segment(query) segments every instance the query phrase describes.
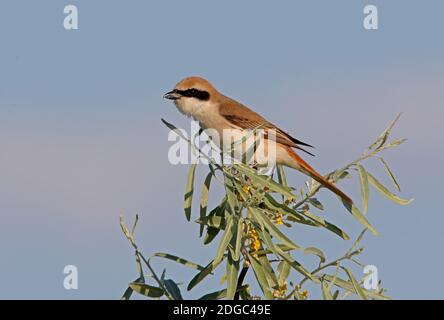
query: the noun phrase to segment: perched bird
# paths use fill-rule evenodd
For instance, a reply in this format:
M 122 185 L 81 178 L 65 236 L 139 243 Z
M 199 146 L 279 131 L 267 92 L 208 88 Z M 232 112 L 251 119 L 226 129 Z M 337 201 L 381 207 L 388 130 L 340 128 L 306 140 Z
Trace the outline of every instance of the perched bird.
M 200 77 L 188 77 L 178 83 L 173 90 L 165 94 L 164 98 L 172 100 L 180 112 L 198 121 L 203 129 L 210 129 L 214 131 L 221 137 L 229 137 L 241 140 L 247 133 L 259 128 L 265 131 L 264 138 L 268 142 L 272 139 L 275 143 L 273 148 L 267 143 L 259 144 L 260 149 L 255 152 L 262 154 L 255 157 L 255 163 L 264 166 L 274 164 L 283 165 L 295 169 L 309 176 L 333 192 L 349 205 L 353 203 L 349 197 L 315 170 L 292 149 L 297 149 L 312 155 L 302 147 L 313 147 L 291 136 L 249 108 L 217 91 L 208 81 Z M 220 143 L 226 148 L 228 144 L 233 145 L 231 140 L 220 138 Z

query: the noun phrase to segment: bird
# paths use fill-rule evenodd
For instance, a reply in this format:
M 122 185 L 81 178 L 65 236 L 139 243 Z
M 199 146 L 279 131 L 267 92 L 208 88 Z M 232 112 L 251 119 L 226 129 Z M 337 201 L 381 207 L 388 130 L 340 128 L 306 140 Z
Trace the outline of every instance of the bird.
M 298 140 L 243 104 L 222 94 L 207 80 L 198 76 L 191 76 L 182 80 L 170 91 L 165 94 L 163 98 L 172 100 L 177 108 L 181 113 L 198 121 L 203 130 L 212 130 L 211 136 L 218 135 L 220 143 L 225 147 L 229 144 L 233 147 L 233 137 L 240 139 L 253 130 L 260 129 L 264 132 L 263 138 L 267 143 L 258 144 L 260 149 L 262 145 L 261 155 L 255 158 L 256 164 L 266 166 L 273 162 L 273 164 L 282 165 L 299 171 L 318 182 L 324 187 L 328 189 L 341 198 L 345 205 L 353 205 L 352 199 L 308 164 L 294 149 L 313 155 L 313 154 L 305 149 L 314 147 L 309 144 Z M 221 137 L 230 136 L 232 138 L 226 142 Z M 269 144 L 270 140 L 275 144 Z M 269 160 L 274 156 L 273 161 Z

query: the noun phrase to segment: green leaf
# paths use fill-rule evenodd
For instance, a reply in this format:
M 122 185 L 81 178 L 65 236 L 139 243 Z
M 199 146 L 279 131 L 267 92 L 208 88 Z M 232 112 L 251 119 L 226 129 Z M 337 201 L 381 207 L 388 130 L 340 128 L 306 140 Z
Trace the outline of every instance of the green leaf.
M 133 292 L 133 289 L 130 287 L 128 287 L 125 291 L 121 298 L 121 300 L 130 300 L 131 296 Z
M 135 218 L 131 231 L 131 235 L 134 236 L 138 221 L 139 220 L 139 216 L 136 214 Z
M 241 160 L 243 164 L 247 164 L 251 162 L 251 159 L 255 156 L 256 152 L 260 145 L 262 140 L 262 137 L 259 135 L 246 151 L 242 154 L 242 160 Z M 246 141 L 248 138 L 244 140 Z
M 276 201 L 271 195 L 267 194 L 265 194 L 264 199 L 264 201 L 267 207 L 271 210 L 278 211 L 282 211 L 286 214 L 292 216 L 295 220 L 296 221 L 300 222 L 305 220 L 303 216 L 301 214 L 287 206 Z
M 355 290 L 354 290 L 360 298 L 360 299 L 365 300 L 367 300 L 367 297 L 363 290 L 360 286 L 358 282 L 351 272 L 346 268 L 341 266 L 341 268 L 345 271 L 351 282 Z
M 199 298 L 198 300 L 218 300 L 226 298 L 227 294 L 227 289 L 223 289 L 223 290 L 216 291 L 205 295 Z M 236 291 L 240 292 L 245 291 L 248 287 L 248 285 L 243 285 Z
M 210 172 L 207 176 L 204 182 L 202 189 L 200 203 L 200 218 L 202 219 L 206 217 L 207 210 L 208 206 L 208 199 L 209 191 L 213 174 Z M 204 228 L 204 224 L 200 224 L 200 237 L 202 237 Z
M 277 165 L 277 169 L 278 179 L 279 183 L 285 187 L 288 187 L 288 184 L 285 173 L 284 168 L 282 165 Z
M 412 202 L 414 200 L 412 199 L 406 200 L 401 198 L 394 194 L 390 191 L 377 180 L 374 176 L 367 172 L 369 181 L 377 191 L 383 195 L 388 199 L 398 204 L 402 205 L 406 205 Z
M 270 236 L 267 232 L 261 232 L 263 233 L 259 234 L 263 236 L 263 240 L 270 250 L 276 255 L 281 257 L 288 263 L 298 272 L 300 273 L 314 282 L 319 282 L 315 277 L 298 262 L 292 258 L 289 254 L 285 253 L 281 248 L 273 243 Z
M 227 177 L 225 177 L 225 186 L 227 198 L 227 210 L 229 210 L 231 214 L 236 214 L 239 210 L 239 202 L 235 193 L 236 187 L 236 182 L 233 180 L 231 180 Z
M 287 282 L 287 280 L 290 274 L 291 269 L 291 265 L 285 261 L 281 261 L 278 266 L 278 283 L 279 287 L 283 287 Z
M 270 250 L 266 249 L 264 250 L 260 250 L 256 253 L 258 257 L 264 256 L 270 254 L 275 254 Z M 278 247 L 283 251 L 286 252 L 291 251 L 296 249 L 289 247 L 285 245 L 279 244 L 274 245 Z
M 321 202 L 316 198 L 311 198 L 308 200 L 310 204 L 311 204 L 315 207 L 320 210 L 324 210 L 324 208 Z
M 213 217 L 215 217 L 214 221 L 215 225 L 214 227 L 209 226 L 207 229 L 207 233 L 205 237 L 204 242 L 205 245 L 211 243 L 217 235 L 219 233 L 220 229 L 225 229 L 225 219 L 224 217 L 225 209 L 227 202 L 225 198 L 219 206 L 212 210 L 208 216 L 208 217 L 211 221 Z M 217 220 L 216 216 L 220 218 L 220 222 L 217 226 Z
M 226 269 L 227 277 L 227 289 L 226 298 L 230 300 L 234 299 L 237 287 L 237 279 L 239 271 L 239 258 L 238 260 L 234 260 L 231 255 L 232 254 L 228 254 Z
M 234 166 L 237 170 L 246 175 L 251 179 L 254 185 L 258 185 L 262 187 L 268 187 L 271 191 L 276 192 L 288 198 L 293 198 L 293 194 L 291 192 L 291 188 L 283 186 L 271 179 L 271 177 L 260 175 L 253 169 L 249 167 L 242 164 L 238 164 Z
M 367 173 L 363 166 L 359 164 L 357 164 L 357 166 L 360 178 L 360 185 L 362 204 L 363 210 L 363 214 L 366 214 L 368 209 L 369 188 L 369 184 L 368 180 Z
M 254 208 L 250 208 L 250 211 L 255 218 L 259 223 L 263 223 L 264 225 L 272 235 L 282 242 L 283 244 L 293 248 L 294 249 L 300 249 L 301 247 L 293 243 L 287 236 L 283 234 L 269 218 L 258 209 Z
M 159 257 L 166 259 L 171 260 L 180 264 L 184 265 L 193 269 L 199 270 L 203 270 L 205 268 L 204 267 L 200 265 L 185 259 L 178 257 L 174 255 L 168 254 L 169 253 L 157 252 L 159 253 L 155 253 L 154 256 Z
M 218 300 L 223 299 L 226 297 L 227 291 L 226 289 L 222 289 L 224 290 L 220 290 L 207 294 L 206 294 L 198 299 L 199 300 Z
M 398 191 L 399 193 L 401 190 L 400 186 L 395 177 L 393 173 L 389 167 L 386 161 L 381 157 L 379 158 L 383 164 L 385 169 L 387 173 L 391 179 L 394 185 Z
M 278 280 L 271 264 L 269 260 L 266 256 L 257 256 L 258 259 L 262 267 L 268 282 L 269 286 L 269 287 L 273 288 L 278 286 Z
M 225 225 L 225 221 L 224 217 L 213 215 L 212 216 L 208 216 L 197 219 L 196 220 L 195 222 L 202 225 L 219 229 L 224 230 L 226 226 Z
M 302 211 L 304 212 L 299 212 L 304 216 L 305 216 L 311 220 L 317 225 L 321 226 L 332 232 L 336 234 L 345 240 L 349 240 L 350 238 L 348 234 L 344 231 L 335 225 L 326 220 L 315 215 L 308 211 Z
M 132 245 L 134 246 L 135 244 L 133 236 L 130 232 L 124 221 L 123 217 L 121 215 L 120 217 L 120 225 L 121 229 L 125 236 Z
M 353 203 L 351 204 L 341 199 L 342 202 L 344 206 L 355 218 L 358 221 L 365 227 L 369 229 L 374 235 L 378 235 L 378 233 L 376 229 L 372 226 L 366 218 Z M 370 175 L 367 171 L 368 178 L 369 176 L 369 182 L 370 180 Z
M 339 290 L 335 290 L 335 291 L 332 297 L 334 299 L 332 300 L 337 300 L 337 299 L 339 295 Z
M 140 255 L 136 250 L 135 254 L 135 258 L 136 264 L 138 270 L 139 276 L 139 278 L 135 281 L 133 282 L 140 282 L 144 283 L 145 282 L 143 270 L 141 261 L 140 256 Z
M 359 245 L 363 238 L 367 230 L 368 229 L 364 229 L 359 235 L 348 252 L 349 253 L 350 253 Z
M 225 218 L 225 209 L 227 202 L 225 198 L 224 199 L 220 205 L 212 210 L 208 216 L 208 224 L 207 233 L 204 240 L 204 244 L 209 244 L 216 237 L 220 230 L 221 229 L 225 229 L 226 225 Z M 204 221 L 202 222 L 205 222 L 205 218 Z
M 192 289 L 199 283 L 207 276 L 212 273 L 215 268 L 222 262 L 222 260 L 216 263 L 216 262 L 217 261 L 213 260 L 202 270 L 194 277 L 193 278 L 188 285 L 187 290 L 189 291 Z
M 184 200 L 184 205 L 185 215 L 187 220 L 190 221 L 192 208 L 192 201 L 194 189 L 194 181 L 197 164 L 193 163 L 190 167 L 188 174 L 188 176 L 186 186 Z
M 395 119 L 392 122 L 383 132 L 369 148 L 370 149 L 374 149 L 376 150 L 383 146 L 387 140 L 394 126 L 399 119 L 401 115 L 401 113 L 399 113 Z
M 357 294 L 356 290 L 352 283 L 349 281 L 344 280 L 338 277 L 334 282 L 335 286 L 339 287 L 354 293 Z M 390 300 L 390 298 L 374 291 L 365 290 L 361 288 L 365 293 L 365 295 L 369 298 L 380 300 Z M 334 277 L 330 275 L 323 275 L 324 279 L 330 282 L 332 282 Z
M 206 235 L 203 243 L 206 245 L 210 243 L 214 240 L 218 233 L 219 233 L 220 229 L 212 227 L 208 227 Z
M 231 244 L 234 249 L 233 256 L 234 261 L 239 261 L 241 253 L 241 249 L 243 232 L 243 219 L 239 218 L 237 223 L 236 232 L 235 236 L 233 236 Z
M 134 291 L 142 295 L 152 298 L 159 298 L 164 295 L 164 291 L 160 288 L 141 283 L 134 282 L 129 284 L 129 287 Z
M 231 215 L 230 215 L 227 220 L 227 226 L 223 235 L 221 239 L 217 250 L 215 260 L 214 258 L 215 264 L 217 264 L 221 262 L 224 256 L 224 254 L 231 239 L 233 232 L 232 227 L 233 229 L 233 219 Z
M 169 279 L 165 280 L 164 280 L 163 284 L 168 291 L 175 300 L 183 300 L 180 290 L 178 286 L 173 280 Z
M 189 141 L 189 139 L 183 135 L 181 130 L 180 130 L 175 126 L 172 124 L 168 122 L 162 118 L 161 120 L 170 130 L 175 132 L 178 136 L 187 141 Z
M 340 264 L 337 264 L 333 279 L 331 280 L 329 285 L 328 286 L 328 287 L 329 293 L 330 291 L 333 287 L 334 286 L 339 274 L 340 268 Z M 336 300 L 336 298 L 333 299 Z
M 273 210 L 279 210 L 286 214 L 290 217 L 294 218 L 295 222 L 303 224 L 317 227 L 321 226 L 334 233 L 346 240 L 350 239 L 349 238 L 348 234 L 333 224 L 307 211 L 300 212 L 292 209 L 285 205 L 278 202 L 269 194 L 265 194 L 264 201 L 267 207 Z M 309 219 L 310 220 L 306 220 L 305 217 Z
M 289 186 L 286 178 L 284 167 L 281 165 L 277 165 L 276 168 L 277 173 L 278 177 L 278 182 L 285 187 L 287 187 Z M 285 197 L 283 195 L 282 197 L 283 201 L 285 201 Z
M 332 296 L 328 286 L 326 283 L 327 282 L 322 281 L 321 284 L 323 299 L 326 300 L 334 300 L 333 296 Z
M 390 148 L 398 146 L 402 144 L 408 140 L 406 139 L 400 139 L 393 141 L 389 143 L 388 142 L 387 148 L 389 148 L 390 146 Z
M 261 289 L 265 296 L 265 299 L 270 300 L 272 300 L 274 297 L 271 291 L 270 291 L 268 282 L 264 271 L 263 268 L 258 260 L 253 256 L 249 254 L 248 253 L 248 258 L 250 262 L 256 278 L 258 282 Z
M 305 255 L 312 254 L 318 256 L 320 259 L 321 263 L 324 263 L 326 261 L 325 254 L 319 249 L 315 247 L 307 247 L 306 249 L 305 247 L 304 253 Z

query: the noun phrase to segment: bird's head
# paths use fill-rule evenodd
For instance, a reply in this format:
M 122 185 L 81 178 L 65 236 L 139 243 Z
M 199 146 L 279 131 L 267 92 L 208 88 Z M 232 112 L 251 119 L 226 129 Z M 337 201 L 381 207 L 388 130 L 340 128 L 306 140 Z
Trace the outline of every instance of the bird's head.
M 188 77 L 178 83 L 173 90 L 165 94 L 164 98 L 171 100 L 173 100 L 176 106 L 180 111 L 188 116 L 196 117 L 201 112 L 203 112 L 214 104 L 215 98 L 217 97 L 218 93 L 214 87 L 206 80 L 200 77 Z

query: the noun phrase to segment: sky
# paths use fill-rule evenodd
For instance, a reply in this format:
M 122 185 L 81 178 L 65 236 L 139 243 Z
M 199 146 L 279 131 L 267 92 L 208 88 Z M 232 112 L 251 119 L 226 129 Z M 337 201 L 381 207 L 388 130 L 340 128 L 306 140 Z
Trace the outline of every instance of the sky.
M 368 217 L 381 235 L 367 235 L 361 261 L 377 266 L 379 276 L 391 297 L 399 299 L 443 298 L 444 279 L 440 276 L 444 259 L 442 252 L 444 216 L 441 211 L 443 147 L 442 127 L 444 92 L 444 51 L 442 15 L 444 3 L 438 0 L 346 1 L 281 1 L 272 4 L 268 1 L 134 1 L 44 1 L 4 0 L 0 8 L 0 191 L 0 299 L 117 299 L 137 274 L 132 249 L 119 228 L 120 214 L 130 223 L 137 212 L 140 217 L 136 238 L 146 257 L 158 251 L 170 252 L 204 265 L 213 258 L 215 246 L 202 246 L 197 224 L 185 220 L 182 204 L 187 171 L 187 165 L 172 166 L 168 161 L 168 129 L 160 122 L 161 117 L 185 129 L 190 129 L 190 121 L 161 97 L 185 76 L 196 75 L 205 76 L 222 92 L 249 106 L 299 139 L 316 146 L 316 157 L 308 159 L 318 171 L 325 173 L 342 166 L 357 157 L 399 112 L 403 114 L 393 133 L 394 137 L 409 139 L 405 144 L 384 154 L 401 184 L 401 197 L 416 199 L 410 206 L 397 206 L 372 191 Z M 303 246 L 316 245 L 325 249 L 332 259 L 352 245 L 329 235 L 300 230 L 293 235 Z M 329 207 L 325 214 L 353 235 L 360 232 L 360 225 L 339 206 L 326 190 L 319 196 Z M 187 284 L 194 272 L 161 260 L 153 260 L 157 271 L 167 268 L 167 276 Z M 64 5 L 75 4 L 79 12 L 79 30 L 64 30 Z M 379 13 L 379 30 L 365 30 L 363 9 L 366 4 L 376 5 Z M 63 285 L 65 265 L 78 267 L 79 286 L 78 290 L 66 290 Z M 218 278 L 214 278 L 183 294 L 189 299 L 219 289 Z M 380 165 L 371 162 L 363 164 L 386 184 L 390 183 Z M 359 186 L 347 181 L 340 186 L 359 200 Z M 305 178 L 297 172 L 287 172 L 290 182 L 297 187 L 303 184 Z M 201 184 L 207 168 L 199 167 L 197 183 Z M 216 189 L 210 201 L 216 203 L 220 194 Z M 192 217 L 197 217 L 199 208 L 195 206 Z

